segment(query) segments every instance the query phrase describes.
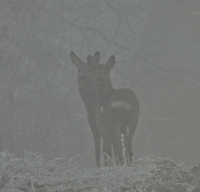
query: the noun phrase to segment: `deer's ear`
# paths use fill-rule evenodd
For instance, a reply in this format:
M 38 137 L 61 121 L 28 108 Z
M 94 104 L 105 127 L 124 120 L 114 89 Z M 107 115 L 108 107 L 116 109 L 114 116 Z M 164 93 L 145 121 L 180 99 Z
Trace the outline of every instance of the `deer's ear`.
M 74 65 L 78 68 L 79 68 L 82 63 L 81 59 L 77 56 L 75 54 L 72 50 L 70 53 L 71 60 Z
M 99 51 L 96 51 L 93 56 L 94 62 L 96 66 L 99 62 L 100 60 L 100 55 Z
M 115 63 L 115 56 L 113 55 L 107 60 L 106 65 L 106 67 L 110 73 L 110 70 L 114 67 Z
M 95 63 L 93 57 L 90 55 L 88 55 L 87 60 L 87 62 L 90 68 L 93 69 L 95 67 Z

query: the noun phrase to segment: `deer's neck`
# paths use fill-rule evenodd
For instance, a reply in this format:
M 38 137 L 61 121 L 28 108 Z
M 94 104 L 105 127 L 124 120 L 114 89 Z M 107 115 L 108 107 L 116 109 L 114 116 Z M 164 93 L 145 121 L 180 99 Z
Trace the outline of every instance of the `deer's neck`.
M 111 83 L 105 86 L 100 90 L 101 89 L 97 90 L 97 94 L 98 100 L 99 101 L 102 103 L 107 102 L 105 101 L 109 100 L 110 97 L 114 91 L 114 89 L 111 84 Z
M 94 105 L 95 107 L 96 101 L 97 103 L 97 98 L 95 89 L 90 86 L 90 87 L 87 88 L 89 89 L 79 89 L 79 92 L 84 103 L 87 111 L 89 111 Z

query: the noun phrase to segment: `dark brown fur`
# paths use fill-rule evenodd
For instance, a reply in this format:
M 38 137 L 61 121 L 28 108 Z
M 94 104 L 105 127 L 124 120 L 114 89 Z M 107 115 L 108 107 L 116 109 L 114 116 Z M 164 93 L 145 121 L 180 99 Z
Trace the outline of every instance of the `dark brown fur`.
M 124 134 L 125 138 L 125 144 L 130 162 L 132 159 L 133 154 L 132 149 L 132 144 L 133 136 L 137 126 L 139 111 L 139 103 L 138 99 L 135 94 L 131 89 L 123 88 L 117 90 L 112 87 L 110 76 L 109 72 L 113 67 L 115 63 L 115 59 L 112 55 L 105 64 L 94 65 L 95 69 L 94 68 L 95 80 L 95 87 L 97 95 L 96 116 L 97 124 L 99 129 L 99 133 L 103 140 L 103 152 L 111 157 L 112 141 L 113 143 L 113 148 L 115 159 L 118 159 L 118 165 L 123 163 L 122 155 L 122 151 L 121 134 Z M 104 154 L 104 165 L 107 165 L 107 158 Z M 92 64 L 89 65 L 92 66 Z
M 88 121 L 93 134 L 93 136 L 95 147 L 95 154 L 97 167 L 100 167 L 100 137 L 97 126 L 95 112 L 96 107 L 97 103 L 97 98 L 95 89 L 94 84 L 94 75 L 90 68 L 88 64 L 88 62 L 82 62 L 81 59 L 72 52 L 70 52 L 70 55 L 72 63 L 77 67 L 78 71 L 77 75 L 78 87 L 80 95 L 84 103 L 86 108 Z M 99 57 L 99 52 L 96 52 L 92 58 L 93 63 L 99 63 L 100 55 Z

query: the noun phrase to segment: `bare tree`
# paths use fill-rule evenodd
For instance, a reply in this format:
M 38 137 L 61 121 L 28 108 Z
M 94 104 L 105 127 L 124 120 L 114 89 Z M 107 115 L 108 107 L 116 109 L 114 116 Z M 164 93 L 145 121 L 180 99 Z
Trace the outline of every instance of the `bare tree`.
M 127 87 L 133 89 L 139 98 L 141 105 L 141 116 L 135 136 L 134 150 L 136 157 L 149 153 L 173 157 L 177 160 L 184 159 L 188 162 L 196 162 L 198 144 L 194 138 L 188 146 L 189 153 L 185 155 L 184 141 L 198 136 L 198 118 L 199 54 L 199 1 L 158 0 L 130 1 L 105 1 L 82 0 L 74 1 L 68 0 L 64 1 L 20 0 L 0 1 L 0 119 L 0 151 L 6 149 L 21 155 L 25 149 L 42 152 L 48 158 L 54 155 L 67 157 L 79 154 L 83 156 L 81 161 L 90 166 L 94 148 L 89 147 L 92 141 L 92 136 L 87 128 L 87 120 L 84 107 L 77 92 L 75 76 L 75 69 L 71 66 L 69 54 L 71 50 L 75 52 L 84 60 L 88 54 L 92 54 L 98 49 L 102 54 L 102 62 L 112 54 L 116 55 L 116 65 L 112 72 L 111 77 L 114 87 Z M 186 135 L 182 135 L 177 142 L 175 135 L 188 131 Z M 182 157 L 177 156 L 176 150 L 181 150 Z M 71 137 L 77 137 L 76 142 Z M 185 131 L 180 132 L 182 126 Z M 87 157 L 91 160 L 83 161 Z M 174 137 L 170 137 L 173 132 Z M 173 127 L 177 128 L 175 132 Z

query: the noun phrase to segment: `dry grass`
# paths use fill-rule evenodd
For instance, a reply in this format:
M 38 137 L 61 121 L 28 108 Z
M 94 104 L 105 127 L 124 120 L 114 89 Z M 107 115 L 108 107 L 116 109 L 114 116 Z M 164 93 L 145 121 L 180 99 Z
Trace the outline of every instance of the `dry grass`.
M 198 190 L 198 185 L 200 185 L 200 167 L 188 168 L 181 164 L 177 165 L 168 159 L 162 159 L 152 156 L 146 156 L 133 162 L 133 167 L 124 166 L 102 167 L 98 169 L 85 169 L 85 168 L 75 164 L 72 159 L 67 161 L 64 159 L 56 159 L 48 162 L 43 159 L 42 156 L 36 153 L 26 152 L 24 158 L 17 158 L 13 155 L 6 152 L 0 153 L 1 185 L 1 191 L 4 192 L 18 191 L 35 192 L 66 192 L 95 191 L 102 192 L 117 191 L 146 192 L 144 191 L 153 192 L 159 192 L 163 191 L 172 192 L 189 192 Z

